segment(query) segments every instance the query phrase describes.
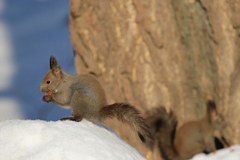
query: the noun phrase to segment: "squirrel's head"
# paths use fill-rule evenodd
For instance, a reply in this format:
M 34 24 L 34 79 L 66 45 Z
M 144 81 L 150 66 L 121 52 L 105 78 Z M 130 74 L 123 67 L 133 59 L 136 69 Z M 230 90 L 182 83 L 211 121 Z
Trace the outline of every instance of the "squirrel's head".
M 227 125 L 226 124 L 224 120 L 224 117 L 220 114 L 217 112 L 216 105 L 214 101 L 210 101 L 210 99 L 207 104 L 207 112 L 210 122 L 213 124 L 214 128 L 218 130 L 223 128 Z
M 52 55 L 50 58 L 50 70 L 45 76 L 42 82 L 40 87 L 40 91 L 45 93 L 49 92 L 52 93 L 50 92 L 55 92 L 55 90 L 56 86 L 60 83 L 63 77 L 63 75 L 61 67 L 59 66 L 58 65 L 57 59 Z

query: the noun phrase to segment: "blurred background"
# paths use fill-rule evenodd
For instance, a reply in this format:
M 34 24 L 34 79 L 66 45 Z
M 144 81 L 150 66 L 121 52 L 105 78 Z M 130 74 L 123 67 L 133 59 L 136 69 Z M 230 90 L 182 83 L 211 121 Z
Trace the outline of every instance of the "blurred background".
M 221 130 L 221 136 L 225 138 L 231 145 L 240 143 L 240 116 L 239 118 L 240 109 L 240 0 L 234 0 L 146 0 L 106 0 L 102 1 L 90 0 L 70 0 L 70 5 L 69 28 L 72 42 L 75 53 L 75 57 L 76 73 L 93 73 L 102 83 L 106 92 L 107 99 L 110 104 L 116 102 L 127 102 L 139 109 L 145 118 L 147 111 L 160 106 L 164 106 L 167 111 L 172 110 L 176 115 L 178 122 L 178 127 L 187 122 L 200 119 L 206 115 L 206 104 L 208 100 L 213 100 L 216 104 L 218 112 L 223 115 L 227 123 L 227 127 Z M 135 147 L 144 155 L 146 150 L 140 147 L 142 145 L 133 140 L 134 134 L 131 134 L 131 130 L 127 130 L 125 125 L 116 121 L 107 125 L 116 132 L 125 140 Z
M 74 59 L 72 45 L 71 46 L 68 24 L 69 4 L 69 0 L 58 1 L 60 0 L 23 0 L 19 1 L 13 0 L 0 0 L 0 121 L 8 119 L 32 119 L 53 120 L 57 120 L 65 116 L 69 116 L 71 115 L 69 110 L 63 109 L 51 103 L 44 103 L 42 100 L 43 93 L 40 92 L 40 84 L 45 75 L 49 70 L 49 59 L 52 54 L 55 55 L 63 69 L 70 74 L 75 74 Z

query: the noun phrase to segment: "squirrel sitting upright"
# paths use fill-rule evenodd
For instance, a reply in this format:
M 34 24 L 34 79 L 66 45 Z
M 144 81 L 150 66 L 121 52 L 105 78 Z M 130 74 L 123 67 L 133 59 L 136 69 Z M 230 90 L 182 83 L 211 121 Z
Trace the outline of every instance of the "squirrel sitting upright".
M 105 92 L 100 82 L 93 76 L 89 74 L 85 74 L 72 76 L 64 72 L 58 64 L 57 59 L 52 55 L 50 58 L 50 71 L 46 75 L 43 80 L 41 84 L 40 91 L 46 93 L 43 97 L 42 100 L 46 102 L 52 102 L 64 108 L 70 108 L 72 113 L 72 117 L 65 117 L 60 120 L 71 120 L 79 122 L 84 118 L 91 121 L 96 121 L 101 122 L 107 118 L 111 118 L 115 117 L 122 122 L 126 122 L 132 126 L 137 131 L 140 138 L 142 142 L 146 143 L 147 145 L 152 146 L 153 140 L 154 138 L 149 126 L 141 116 L 139 111 L 132 106 L 126 103 L 115 103 L 111 105 L 108 105 L 106 99 Z
M 161 153 L 163 158 L 167 160 L 183 160 L 192 158 L 196 154 L 206 151 L 207 152 L 212 152 L 216 150 L 214 139 L 214 132 L 217 130 L 221 131 L 225 127 L 225 123 L 222 115 L 218 114 L 217 112 L 215 103 L 212 101 L 208 101 L 207 106 L 207 115 L 203 118 L 199 120 L 195 121 L 188 122 L 183 125 L 176 132 L 177 121 L 175 116 L 172 111 L 168 114 L 164 107 L 157 108 L 149 112 L 151 112 L 146 120 L 148 122 L 155 133 L 156 139 Z

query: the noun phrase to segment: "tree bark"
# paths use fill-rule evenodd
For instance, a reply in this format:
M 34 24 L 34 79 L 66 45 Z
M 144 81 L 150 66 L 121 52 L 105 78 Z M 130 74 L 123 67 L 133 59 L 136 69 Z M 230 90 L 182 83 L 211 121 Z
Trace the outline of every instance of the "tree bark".
M 199 119 L 205 115 L 206 107 L 206 101 L 210 99 L 215 101 L 219 112 L 223 114 L 229 125 L 224 133 L 225 138 L 232 144 L 240 143 L 240 63 L 240 0 L 134 0 L 106 0 L 102 1 L 90 0 L 71 0 L 70 8 L 71 8 L 69 29 L 74 49 L 77 74 L 88 73 L 95 74 L 104 86 L 109 104 L 117 102 L 127 102 L 139 109 L 144 115 L 147 110 L 160 105 L 172 110 L 176 113 L 180 126 L 187 121 Z M 134 133 L 127 131 L 123 131 L 125 126 L 120 123 L 116 124 L 111 124 L 116 120 L 105 123 L 111 128 L 117 132 L 121 137 L 135 147 L 146 156 L 146 148 L 140 145 L 139 141 Z

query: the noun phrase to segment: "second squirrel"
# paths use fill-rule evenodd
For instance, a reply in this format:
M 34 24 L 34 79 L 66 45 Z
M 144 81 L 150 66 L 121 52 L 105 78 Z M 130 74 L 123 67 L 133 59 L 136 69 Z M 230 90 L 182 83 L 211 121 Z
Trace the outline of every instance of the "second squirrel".
M 159 107 L 152 111 L 152 114 L 149 115 L 147 119 L 148 122 L 152 128 L 154 130 L 160 151 L 163 157 L 167 160 L 183 160 L 192 158 L 195 154 L 200 153 L 205 151 L 208 152 L 212 152 L 216 150 L 214 139 L 214 131 L 221 131 L 225 127 L 225 123 L 222 115 L 217 112 L 216 105 L 213 101 L 208 101 L 207 106 L 207 112 L 205 117 L 199 120 L 193 121 L 188 122 L 184 124 L 176 131 L 177 121 L 175 116 L 172 111 L 168 114 L 164 107 Z

